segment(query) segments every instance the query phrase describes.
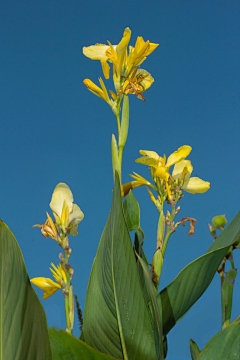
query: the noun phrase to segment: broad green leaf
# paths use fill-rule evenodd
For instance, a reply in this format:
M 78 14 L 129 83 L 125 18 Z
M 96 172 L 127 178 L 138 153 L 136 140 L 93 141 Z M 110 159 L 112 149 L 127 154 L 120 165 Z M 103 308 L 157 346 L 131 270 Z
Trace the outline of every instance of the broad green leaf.
M 155 340 L 156 346 L 157 360 L 163 360 L 164 358 L 163 350 L 162 337 L 162 332 L 161 317 L 159 304 L 157 302 L 155 290 L 149 273 L 148 267 L 142 258 L 138 255 L 137 256 L 139 261 L 142 267 L 144 274 L 146 283 L 150 297 L 150 301 L 153 317 L 154 330 Z
M 240 234 L 240 211 L 227 227 L 215 241 L 208 250 L 207 253 L 197 259 L 186 266 L 170 284 L 159 293 L 157 297 L 160 306 L 160 296 L 161 298 L 163 321 L 163 334 L 166 335 L 180 318 L 184 316 L 191 307 L 203 294 L 211 282 L 221 261 L 226 254 L 230 246 L 235 243 L 236 240 Z
M 198 357 L 200 353 L 200 349 L 199 349 L 197 344 L 191 339 L 190 340 L 190 347 L 191 359 L 193 360 L 197 360 Z
M 196 360 L 239 360 L 240 356 L 240 319 L 238 319 L 233 322 L 227 327 L 212 338 L 200 353 Z
M 53 356 L 53 360 L 110 360 L 114 360 L 113 357 L 102 353 L 94 349 L 89 346 L 84 342 L 78 339 L 72 335 L 63 330 L 56 330 L 53 326 L 53 328 L 49 330 L 51 345 Z
M 130 191 L 125 200 L 123 204 L 123 208 L 125 217 L 129 232 L 133 230 L 135 230 L 139 229 L 140 225 L 140 212 L 139 205 L 131 190 Z
M 30 283 L 22 254 L 18 244 L 14 236 L 7 226 L 0 219 L 0 360 L 8 360 L 12 359 L 17 360 L 48 360 L 52 359 L 51 350 L 46 319 L 43 308 L 35 292 Z
M 86 343 L 102 352 L 109 354 L 117 358 L 128 360 L 138 360 L 143 359 L 156 360 L 156 354 L 154 336 L 151 320 L 151 315 L 144 299 L 137 271 L 135 258 L 127 226 L 124 218 L 119 180 L 118 176 L 116 176 L 113 196 L 112 207 L 104 230 L 100 241 L 96 257 L 94 261 L 91 273 L 85 302 L 83 328 L 84 336 Z

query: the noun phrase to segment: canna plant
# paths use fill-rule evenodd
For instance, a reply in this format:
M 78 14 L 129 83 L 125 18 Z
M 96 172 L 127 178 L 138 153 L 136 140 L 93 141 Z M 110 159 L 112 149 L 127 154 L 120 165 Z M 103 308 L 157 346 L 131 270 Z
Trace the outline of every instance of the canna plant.
M 71 251 L 69 237 L 78 235 L 78 226 L 84 216 L 79 206 L 73 203 L 73 196 L 69 187 L 63 183 L 59 183 L 54 190 L 50 204 L 54 219 L 47 213 L 46 223 L 33 226 L 40 228 L 43 236 L 52 238 L 63 249 L 59 256 L 60 263 L 56 267 L 52 262 L 50 270 L 54 279 L 39 277 L 33 278 L 30 282 L 20 249 L 14 236 L 4 223 L 0 221 L 0 264 L 1 278 L 0 297 L 1 303 L 0 320 L 0 359 L 7 359 L 48 359 L 89 359 L 160 360 L 167 358 L 167 334 L 196 302 L 208 288 L 217 270 L 221 280 L 222 312 L 222 330 L 201 352 L 194 340 L 190 340 L 190 355 L 193 360 L 218 358 L 219 359 L 238 359 L 239 352 L 237 348 L 240 334 L 239 318 L 231 323 L 232 294 L 236 270 L 233 262 L 232 251 L 238 248 L 240 232 L 240 212 L 224 230 L 227 222 L 223 218 L 215 217 L 209 228 L 215 240 L 206 253 L 186 266 L 170 284 L 161 290 L 161 277 L 166 249 L 172 235 L 188 221 L 190 225 L 189 235 L 194 234 L 194 227 L 197 220 L 188 216 L 178 219 L 184 190 L 191 194 L 207 192 L 210 186 L 209 182 L 191 176 L 193 168 L 188 157 L 192 149 L 189 145 L 183 145 L 166 159 L 166 155 L 160 156 L 154 151 L 140 150 L 141 157 L 135 161 L 150 168 L 151 181 L 135 173 L 131 176 L 134 180 L 122 184 L 122 167 L 123 151 L 128 137 L 129 117 L 129 97 L 134 94 L 140 101 L 145 101 L 145 92 L 155 81 L 148 71 L 142 68 L 142 64 L 158 45 L 138 36 L 135 46 L 129 46 L 132 31 L 127 27 L 119 44 L 113 45 L 108 41 L 108 45 L 98 44 L 83 48 L 83 54 L 90 59 L 100 61 L 105 80 L 109 80 L 111 63 L 114 91 L 108 91 L 103 80 L 99 77 L 100 87 L 88 78 L 83 82 L 93 94 L 102 99 L 109 105 L 116 120 L 118 134 L 112 135 L 111 146 L 114 189 L 111 210 L 102 234 L 92 268 L 86 295 L 81 335 L 79 340 L 71 334 L 74 328 L 74 272 L 69 262 Z M 156 249 L 150 263 L 144 252 L 144 233 L 140 225 L 140 206 L 133 193 L 139 186 L 146 186 L 151 200 L 159 213 L 157 228 Z M 36 295 L 31 283 L 44 290 L 43 299 L 46 300 L 58 290 L 62 290 L 65 304 L 66 330 L 48 329 L 44 311 Z M 232 267 L 230 272 L 225 273 L 225 261 L 230 261 Z M 134 240 L 132 244 L 130 235 L 134 231 Z M 216 237 L 216 229 L 223 231 Z M 79 318 L 82 312 L 78 307 Z

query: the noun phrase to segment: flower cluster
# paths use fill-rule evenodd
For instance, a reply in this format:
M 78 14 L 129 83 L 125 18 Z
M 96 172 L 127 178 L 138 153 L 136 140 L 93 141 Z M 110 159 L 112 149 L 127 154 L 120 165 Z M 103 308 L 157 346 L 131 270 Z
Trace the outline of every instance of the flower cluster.
M 44 290 L 43 299 L 46 299 L 55 293 L 59 288 L 66 292 L 66 288 L 68 290 L 73 273 L 73 271 L 68 263 L 68 258 L 70 257 L 71 251 L 69 247 L 68 234 L 74 236 L 78 234 L 78 225 L 84 217 L 84 215 L 79 206 L 73 203 L 73 195 L 69 187 L 64 183 L 60 183 L 55 187 L 50 204 L 50 208 L 52 209 L 55 220 L 54 222 L 49 214 L 47 212 L 47 219 L 45 224 L 38 225 L 34 225 L 34 227 L 39 227 L 44 237 L 50 236 L 52 239 L 56 240 L 63 250 L 65 255 L 65 260 L 62 254 L 60 254 L 61 262 L 58 267 L 52 266 L 55 270 L 50 269 L 57 283 L 48 278 L 40 277 L 31 279 L 31 282 L 43 290 Z
M 99 80 L 101 87 L 101 89 L 90 80 L 85 78 L 84 84 L 96 95 L 103 99 L 110 105 L 114 113 L 116 106 L 116 102 L 118 94 L 136 94 L 136 96 L 144 101 L 146 101 L 142 93 L 151 86 L 154 80 L 150 74 L 145 70 L 138 67 L 145 61 L 147 56 L 151 54 L 159 44 L 150 43 L 149 40 L 145 42 L 142 37 L 138 37 L 135 44 L 135 47 L 129 45 L 129 51 L 127 50 L 131 36 L 131 30 L 126 27 L 122 38 L 118 45 L 112 45 L 108 40 L 108 45 L 98 44 L 86 47 L 83 48 L 83 54 L 87 57 L 93 60 L 100 60 L 105 79 L 109 79 L 110 68 L 109 63 L 113 63 L 113 79 L 116 93 L 110 90 L 108 91 L 114 100 L 110 100 L 105 86 L 101 77 Z
M 192 149 L 190 146 L 184 145 L 169 156 L 167 160 L 165 155 L 162 157 L 153 151 L 140 150 L 140 154 L 144 156 L 137 158 L 135 162 L 150 166 L 151 175 L 155 185 L 152 184 L 137 174 L 131 175 L 135 180 L 122 186 L 122 195 L 125 196 L 132 189 L 139 186 L 146 185 L 158 192 L 161 201 L 167 200 L 168 201 L 175 200 L 176 203 L 182 196 L 181 190 L 194 194 L 197 193 L 204 193 L 209 189 L 210 183 L 202 180 L 197 177 L 190 177 L 193 170 L 193 167 L 190 160 L 184 160 L 188 156 Z M 170 167 L 174 165 L 172 173 L 170 175 Z M 176 202 L 176 194 L 178 195 Z

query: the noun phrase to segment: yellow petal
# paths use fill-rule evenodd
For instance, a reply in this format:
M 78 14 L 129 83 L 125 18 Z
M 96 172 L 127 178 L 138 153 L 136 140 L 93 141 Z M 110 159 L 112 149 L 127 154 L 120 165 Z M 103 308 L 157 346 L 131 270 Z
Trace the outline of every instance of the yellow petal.
M 44 300 L 48 298 L 54 294 L 58 289 L 59 288 L 51 288 L 47 290 L 44 290 L 42 299 L 44 299 Z
M 107 59 L 106 52 L 110 46 L 101 44 L 97 44 L 95 45 L 89 46 L 87 47 L 83 47 L 83 54 L 87 57 L 92 59 L 93 60 L 100 60 L 105 59 L 105 62 Z
M 183 146 L 182 146 L 176 151 L 168 157 L 167 163 L 166 166 L 169 167 L 184 159 L 188 156 L 192 149 L 190 146 L 185 145 Z
M 75 236 L 76 235 L 78 234 L 78 229 L 77 225 L 83 220 L 84 216 L 84 215 L 79 206 L 75 204 L 73 204 L 73 209 L 71 213 L 69 215 L 69 229 L 68 233 Z
M 69 212 L 71 212 L 73 207 L 73 195 L 69 187 L 64 183 L 60 183 L 55 187 L 50 204 L 50 207 L 55 214 L 60 218 L 61 218 L 63 206 L 64 201 L 65 201 L 65 205 L 68 206 Z
M 118 77 L 122 76 L 121 75 L 121 71 L 124 61 L 125 59 L 126 61 L 127 53 L 127 47 L 130 40 L 131 34 L 131 30 L 128 28 L 127 27 L 124 31 L 123 37 L 119 44 L 116 47 L 117 59 L 118 57 L 118 63 L 116 67 Z
M 193 167 L 190 160 L 182 160 L 176 164 L 175 165 L 172 172 L 172 176 L 174 179 L 175 180 L 182 180 L 183 170 L 184 172 L 184 179 L 188 179 L 192 173 Z
M 184 182 L 182 187 L 180 188 L 188 192 L 193 194 L 198 193 L 203 193 L 207 191 L 210 187 L 210 183 L 202 180 L 200 178 L 196 177 L 193 177 Z
M 140 163 L 145 165 L 149 165 L 154 167 L 157 168 L 159 159 L 161 159 L 157 153 L 153 151 L 140 150 L 139 153 L 146 156 L 144 156 L 135 160 L 135 162 Z
M 166 169 L 165 167 L 161 166 L 157 167 L 157 168 L 155 172 L 155 176 L 156 176 L 161 179 L 167 181 L 168 181 L 168 180 L 170 176 L 170 175 Z
M 110 66 L 109 65 L 106 60 L 102 59 L 101 62 L 103 72 L 105 79 L 109 79 Z
M 37 286 L 41 289 L 43 290 L 47 290 L 52 288 L 56 288 L 56 291 L 62 287 L 57 283 L 56 283 L 52 280 L 48 278 L 41 277 L 37 277 L 30 280 L 33 284 Z

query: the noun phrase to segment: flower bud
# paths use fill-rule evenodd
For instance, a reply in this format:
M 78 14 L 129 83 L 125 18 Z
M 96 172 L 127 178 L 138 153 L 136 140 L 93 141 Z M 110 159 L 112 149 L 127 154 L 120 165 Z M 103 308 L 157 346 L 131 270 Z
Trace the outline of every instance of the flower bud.
M 226 220 L 225 214 L 223 215 L 215 216 L 212 220 L 213 227 L 221 229 L 221 228 L 225 228 L 224 227 L 227 223 L 227 218 Z

